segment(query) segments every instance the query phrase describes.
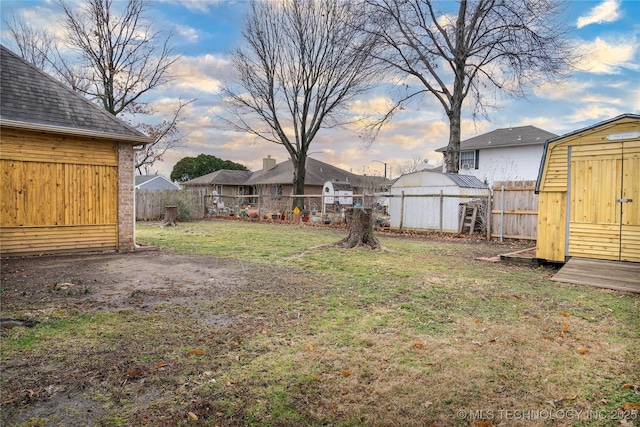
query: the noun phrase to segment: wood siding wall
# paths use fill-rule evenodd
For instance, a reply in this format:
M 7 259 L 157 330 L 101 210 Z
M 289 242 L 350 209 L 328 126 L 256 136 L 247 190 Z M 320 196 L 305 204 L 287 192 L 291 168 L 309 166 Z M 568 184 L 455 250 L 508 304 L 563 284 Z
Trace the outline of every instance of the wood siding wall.
M 118 144 L 114 141 L 103 141 L 2 128 L 0 168 L 1 174 L 2 195 L 0 199 L 0 231 L 2 255 L 21 255 L 101 249 L 118 249 L 118 243 Z
M 626 118 L 555 141 L 549 146 L 540 184 L 538 226 L 537 258 L 563 262 L 570 256 L 640 262 L 640 141 L 636 135 L 640 130 L 640 121 L 632 118 Z M 631 199 L 630 203 L 620 203 L 619 199 Z

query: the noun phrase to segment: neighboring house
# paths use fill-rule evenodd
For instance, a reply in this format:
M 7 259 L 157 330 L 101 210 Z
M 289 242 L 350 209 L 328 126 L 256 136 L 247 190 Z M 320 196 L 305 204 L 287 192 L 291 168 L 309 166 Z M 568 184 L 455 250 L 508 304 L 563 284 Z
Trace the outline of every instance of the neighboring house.
M 152 190 L 156 191 L 167 190 L 179 190 L 180 186 L 172 182 L 168 179 L 161 175 L 135 175 L 135 190 Z
M 180 184 L 186 188 L 205 188 L 209 194 L 217 193 L 215 194 L 226 196 L 232 196 L 248 194 L 246 187 L 246 181 L 251 175 L 251 171 L 231 170 L 219 170 L 182 183 Z
M 435 230 L 446 232 L 458 232 L 460 219 L 461 205 L 469 202 L 475 198 L 481 198 L 486 200 L 490 193 L 489 187 L 473 176 L 423 170 L 400 176 L 392 185 L 390 191 L 391 197 L 389 203 L 390 224 L 392 228 Z
M 536 188 L 539 198 L 538 212 L 537 257 L 549 261 L 564 262 L 571 257 L 640 262 L 640 114 L 625 114 L 586 128 L 549 140 L 545 145 Z
M 293 195 L 293 189 L 294 169 L 292 163 L 288 160 L 277 164 L 275 159 L 268 157 L 263 160 L 263 169 L 257 172 L 224 170 L 217 171 L 189 181 L 182 183 L 183 187 L 206 187 L 211 195 L 215 191 L 224 198 L 245 195 L 260 195 L 262 203 L 280 203 L 283 196 Z M 343 181 L 351 183 L 355 194 L 366 194 L 378 191 L 384 186 L 387 181 L 384 177 L 363 176 L 351 173 L 331 165 L 312 158 L 307 158 L 305 182 L 305 195 L 321 195 L 326 181 Z M 320 198 L 309 202 L 307 207 L 320 209 Z M 252 198 L 246 198 L 248 203 L 256 203 Z
M 101 250 L 133 251 L 135 247 L 134 235 L 134 149 L 154 141 L 63 85 L 45 73 L 37 69 L 4 47 L 0 45 L 0 167 L 2 171 L 2 190 L 0 194 L 0 251 L 2 256 L 25 255 Z
M 460 142 L 460 156 L 459 173 L 474 176 L 491 186 L 496 181 L 536 180 L 545 141 L 557 137 L 557 135 L 533 126 L 522 126 L 494 130 Z M 446 147 L 435 150 L 444 154 Z

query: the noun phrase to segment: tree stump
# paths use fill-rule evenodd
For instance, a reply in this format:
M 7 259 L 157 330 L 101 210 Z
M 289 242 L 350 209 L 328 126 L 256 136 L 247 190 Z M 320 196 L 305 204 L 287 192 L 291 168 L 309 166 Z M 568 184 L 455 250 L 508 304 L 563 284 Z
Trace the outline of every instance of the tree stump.
M 164 219 L 162 223 L 162 226 L 176 226 L 177 212 L 178 207 L 176 206 L 165 206 L 166 212 L 165 210 L 165 215 Z
M 345 219 L 348 227 L 349 235 L 334 245 L 345 248 L 354 248 L 362 246 L 367 246 L 373 249 L 384 249 L 373 233 L 372 209 L 348 208 L 345 213 Z

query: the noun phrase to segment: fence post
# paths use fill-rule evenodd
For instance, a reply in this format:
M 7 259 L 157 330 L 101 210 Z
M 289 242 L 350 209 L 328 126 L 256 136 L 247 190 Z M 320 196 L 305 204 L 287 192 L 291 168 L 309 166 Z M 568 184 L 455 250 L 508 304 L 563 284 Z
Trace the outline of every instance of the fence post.
M 401 203 L 400 218 L 400 222 L 399 229 L 401 232 L 403 228 L 404 210 L 404 203 L 405 193 L 403 190 L 401 193 Z
M 505 193 L 505 187 L 503 183 L 501 186 L 501 203 L 500 222 L 501 220 L 500 227 L 500 242 L 502 243 L 504 240 L 503 225 L 504 227 L 504 205 L 505 199 L 504 201 Z
M 487 208 L 485 221 L 486 227 L 486 235 L 487 240 L 491 241 L 491 231 L 492 223 L 491 225 L 492 213 L 492 191 L 490 188 L 489 194 L 487 197 Z
M 443 195 L 443 191 L 441 188 L 440 192 L 439 201 L 439 223 L 440 233 L 444 232 L 443 231 L 443 199 L 444 201 Z

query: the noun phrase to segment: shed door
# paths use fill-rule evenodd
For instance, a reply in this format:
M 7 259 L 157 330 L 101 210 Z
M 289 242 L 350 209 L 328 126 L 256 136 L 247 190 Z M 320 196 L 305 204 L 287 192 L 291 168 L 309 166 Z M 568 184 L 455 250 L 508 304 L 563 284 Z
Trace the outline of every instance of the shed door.
M 568 256 L 640 262 L 640 215 L 639 211 L 640 159 L 640 141 L 598 144 L 572 147 L 571 155 L 569 231 Z

